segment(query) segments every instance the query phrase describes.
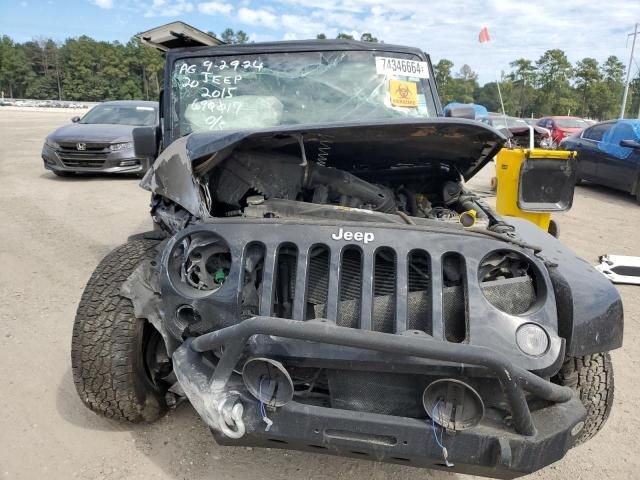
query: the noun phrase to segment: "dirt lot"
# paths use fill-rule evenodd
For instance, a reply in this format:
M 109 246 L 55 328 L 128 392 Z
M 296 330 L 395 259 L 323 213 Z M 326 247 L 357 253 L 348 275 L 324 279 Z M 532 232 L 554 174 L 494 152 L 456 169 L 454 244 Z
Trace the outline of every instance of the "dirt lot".
M 69 113 L 0 111 L 0 315 L 0 359 L 3 375 L 0 391 L 0 477 L 15 479 L 125 478 L 200 479 L 400 479 L 451 478 L 455 475 L 347 459 L 274 450 L 232 449 L 215 445 L 205 427 L 187 403 L 154 425 L 137 426 L 123 425 L 99 418 L 83 407 L 74 390 L 71 377 L 69 353 L 73 316 L 84 285 L 97 262 L 111 249 L 125 241 L 128 235 L 148 229 L 148 195 L 133 178 L 84 177 L 61 180 L 43 169 L 39 153 L 47 132 L 69 121 Z M 626 314 L 625 347 L 613 353 L 617 385 L 614 411 L 603 431 L 590 442 L 570 452 L 565 459 L 532 476 L 541 479 L 625 479 L 635 477 L 640 469 L 640 418 L 636 409 L 640 388 L 637 373 L 640 369 L 640 287 L 620 286 Z M 558 217 L 564 242 L 594 264 L 601 253 L 640 255 L 640 207 L 627 195 L 594 186 L 578 187 L 573 211 Z M 487 188 L 488 170 L 475 183 L 481 188 Z

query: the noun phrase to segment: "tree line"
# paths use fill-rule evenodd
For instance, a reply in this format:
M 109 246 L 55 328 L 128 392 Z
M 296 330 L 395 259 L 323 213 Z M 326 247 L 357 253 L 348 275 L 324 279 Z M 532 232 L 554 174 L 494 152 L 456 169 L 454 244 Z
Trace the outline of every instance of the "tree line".
M 15 42 L 5 34 L 0 40 L 0 88 L 6 97 L 18 98 L 99 101 L 119 99 L 157 99 L 161 88 L 164 61 L 160 52 L 139 42 L 136 37 L 126 43 L 97 41 L 88 36 L 68 39 L 60 43 L 48 38 L 38 38 L 22 43 Z M 603 120 L 618 117 L 624 83 L 625 65 L 615 56 L 609 56 L 601 65 L 595 58 L 584 58 L 573 65 L 561 49 L 547 50 L 537 61 L 521 58 L 510 63 L 510 71 L 501 73 L 499 86 L 506 112 L 511 115 L 523 117 L 550 115 L 575 115 Z M 477 74 L 466 64 L 454 73 L 454 63 L 447 59 L 442 59 L 433 66 L 440 96 L 443 104 L 453 101 L 484 104 L 490 111 L 501 111 L 497 81 L 490 82 L 480 87 Z M 636 117 L 640 104 L 640 76 L 636 76 L 631 85 L 627 116 Z M 228 43 L 246 43 L 251 41 L 245 32 L 228 28 L 220 33 L 219 38 Z M 380 41 L 370 33 L 363 33 L 358 40 L 373 42 Z M 337 39 L 355 39 L 352 35 L 339 32 Z M 317 34 L 317 39 L 327 39 L 326 34 Z
M 162 84 L 163 58 L 159 51 L 141 44 L 134 38 L 125 44 L 118 42 L 97 41 L 87 36 L 67 39 L 64 43 L 57 43 L 51 39 L 41 38 L 18 44 L 4 34 L 0 41 L 0 88 L 6 97 L 17 98 L 97 101 L 120 99 L 157 99 Z
M 506 114 L 521 117 L 539 117 L 549 115 L 572 115 L 601 120 L 617 118 L 620 113 L 625 77 L 625 65 L 615 56 L 609 56 L 601 65 L 595 58 L 586 57 L 572 65 L 564 51 L 557 49 L 546 50 L 537 61 L 521 58 L 510 63 L 511 70 L 500 74 L 499 84 L 495 81 L 479 86 L 477 74 L 467 65 L 463 65 L 458 72 L 453 72 L 454 63 L 447 59 L 442 59 L 433 66 L 439 92 L 443 105 L 452 101 L 483 104 L 491 111 L 501 112 L 500 94 L 501 92 Z M 640 76 L 635 76 L 630 87 L 630 100 L 627 104 L 626 118 L 637 118 L 640 105 Z

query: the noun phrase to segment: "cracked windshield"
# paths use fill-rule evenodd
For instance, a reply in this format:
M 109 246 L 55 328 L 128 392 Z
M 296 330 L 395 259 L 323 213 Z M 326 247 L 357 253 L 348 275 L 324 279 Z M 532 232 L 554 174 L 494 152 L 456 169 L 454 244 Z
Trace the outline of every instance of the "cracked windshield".
M 378 52 L 313 52 L 188 58 L 175 61 L 172 76 L 173 103 L 172 122 L 176 137 L 199 131 L 266 128 L 280 125 L 317 124 L 356 121 L 360 122 L 397 118 L 422 118 L 435 116 L 435 109 L 427 80 L 429 76 L 428 64 L 413 55 Z

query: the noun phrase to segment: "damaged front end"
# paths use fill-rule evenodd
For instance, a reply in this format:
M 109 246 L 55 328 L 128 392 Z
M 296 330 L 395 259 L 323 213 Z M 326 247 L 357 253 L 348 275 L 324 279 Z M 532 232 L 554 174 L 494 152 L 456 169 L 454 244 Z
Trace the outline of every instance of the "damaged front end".
M 560 459 L 575 442 L 587 412 L 572 390 L 549 381 L 560 370 L 567 350 L 586 352 L 577 320 L 568 334 L 560 306 L 583 286 L 560 263 L 577 259 L 548 260 L 545 253 L 558 250 L 558 241 L 543 233 L 526 243 L 517 233 L 527 229 L 520 221 L 504 221 L 461 185 L 494 156 L 505 140 L 496 131 L 472 122 L 442 119 L 384 124 L 350 125 L 190 135 L 169 145 L 142 183 L 153 192 L 152 216 L 169 237 L 159 245 L 157 259 L 142 263 L 123 287 L 123 294 L 133 301 L 136 316 L 148 319 L 162 335 L 172 359 L 177 390 L 186 396 L 221 444 L 288 448 L 510 479 L 534 471 Z M 600 287 L 611 312 L 618 306 L 619 298 Z M 598 352 L 620 341 L 610 337 Z

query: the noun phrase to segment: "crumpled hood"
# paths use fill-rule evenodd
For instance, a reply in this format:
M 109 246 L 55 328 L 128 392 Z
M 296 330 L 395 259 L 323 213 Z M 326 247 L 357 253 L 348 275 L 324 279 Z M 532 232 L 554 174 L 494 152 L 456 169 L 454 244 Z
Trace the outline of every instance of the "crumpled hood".
M 357 174 L 375 171 L 382 173 L 400 168 L 425 168 L 440 172 L 444 169 L 454 176 L 460 175 L 467 181 L 496 155 L 507 139 L 504 135 L 491 127 L 476 121 L 441 117 L 430 119 L 320 125 L 280 127 L 258 130 L 218 131 L 194 133 L 173 142 L 161 154 L 140 183 L 143 188 L 172 200 L 200 218 L 209 217 L 199 183 L 198 177 L 227 158 L 237 149 L 254 151 L 277 152 L 300 156 L 302 162 L 303 148 L 306 159 Z
M 50 139 L 56 142 L 84 142 L 107 143 L 132 141 L 132 131 L 136 126 L 109 124 L 86 124 L 77 123 L 68 125 L 59 128 L 49 135 Z
M 299 141 L 303 139 L 307 159 L 317 161 L 319 155 L 328 166 L 350 171 L 384 170 L 401 167 L 425 167 L 446 164 L 468 180 L 484 166 L 493 157 L 506 141 L 506 137 L 498 131 L 482 123 L 470 120 L 446 118 L 439 117 L 431 119 L 388 121 L 361 123 L 334 123 L 325 125 L 276 127 L 262 130 L 216 131 L 190 134 L 187 143 L 188 155 L 193 162 L 220 151 L 218 161 L 222 160 L 237 148 L 252 150 L 278 150 L 294 152 L 295 147 L 300 155 Z

